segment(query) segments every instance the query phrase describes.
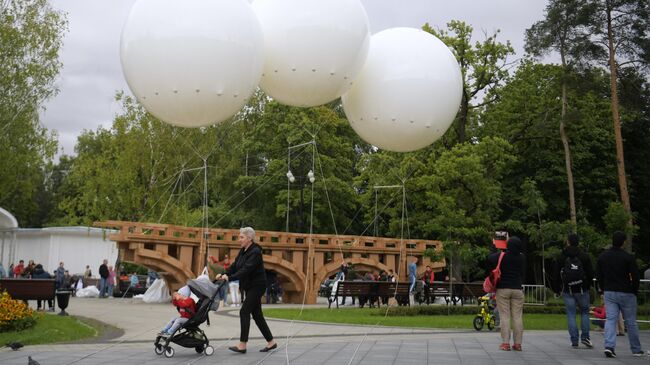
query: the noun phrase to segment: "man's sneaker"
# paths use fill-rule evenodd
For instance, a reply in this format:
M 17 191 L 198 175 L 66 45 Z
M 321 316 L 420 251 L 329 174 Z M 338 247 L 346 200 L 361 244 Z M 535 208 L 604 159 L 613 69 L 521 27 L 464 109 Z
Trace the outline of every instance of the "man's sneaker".
M 604 353 L 606 357 L 611 358 L 616 358 L 616 354 L 613 348 L 605 348 Z
M 577 349 L 579 348 L 579 344 L 575 343 L 577 344 L 571 344 L 571 346 L 573 349 Z
M 648 356 L 647 352 L 643 351 L 638 351 L 640 352 L 634 352 L 633 355 L 635 357 L 644 357 Z
M 593 345 L 591 341 L 589 340 L 591 339 L 586 338 L 581 340 L 582 344 L 583 344 L 587 347 L 589 348 L 593 348 Z

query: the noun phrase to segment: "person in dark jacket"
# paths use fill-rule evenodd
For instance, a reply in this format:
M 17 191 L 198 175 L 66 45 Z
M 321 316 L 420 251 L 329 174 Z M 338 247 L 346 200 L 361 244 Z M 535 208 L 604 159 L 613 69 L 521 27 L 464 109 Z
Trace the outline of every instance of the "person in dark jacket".
M 611 248 L 603 252 L 598 258 L 596 270 L 596 275 L 600 292 L 604 292 L 606 316 L 604 340 L 604 352 L 606 357 L 616 357 L 615 348 L 616 343 L 617 323 L 619 315 L 621 311 L 628 331 L 628 338 L 631 350 L 634 356 L 640 357 L 647 355 L 641 348 L 638 326 L 636 321 L 637 303 L 637 294 L 640 281 L 639 274 L 634 257 L 621 248 L 626 240 L 626 233 L 618 231 L 613 234 Z
M 230 350 L 239 353 L 246 353 L 247 344 L 249 335 L 250 323 L 250 317 L 252 316 L 257 326 L 267 342 L 267 346 L 260 350 L 260 352 L 267 352 L 277 348 L 277 344 L 274 340 L 271 332 L 263 316 L 261 305 L 261 298 L 264 294 L 266 289 L 266 278 L 262 255 L 262 248 L 258 244 L 254 242 L 255 236 L 255 232 L 253 228 L 249 227 L 240 228 L 239 241 L 241 249 L 234 262 L 230 264 L 224 275 L 217 275 L 216 280 L 239 280 L 241 291 L 245 293 L 245 297 L 240 310 L 240 325 L 241 329 L 240 342 L 238 346 L 229 347 Z
M 44 270 L 42 265 L 40 264 L 36 264 L 38 265 L 35 265 L 31 275 L 32 279 L 51 279 L 52 277 L 48 272 Z M 50 311 L 54 311 L 54 309 L 53 300 L 49 299 L 47 300 L 48 304 L 48 307 Z M 37 310 L 41 309 L 42 300 L 37 300 Z M 44 304 L 42 308 L 43 310 L 45 309 Z
M 60 262 L 58 267 L 55 273 L 56 289 L 60 289 L 64 288 L 65 274 L 66 271 L 64 267 L 64 262 Z
M 108 285 L 109 270 L 108 269 L 108 260 L 104 259 L 102 265 L 100 265 L 99 270 L 100 279 L 99 284 L 99 290 L 100 292 L 98 297 L 103 298 L 107 297 Z
M 589 318 L 590 290 L 593 279 L 593 269 L 590 257 L 579 249 L 579 236 L 573 232 L 567 236 L 566 246 L 556 264 L 553 273 L 553 283 L 554 291 L 562 296 L 565 306 L 565 310 L 567 315 L 568 331 L 570 336 L 571 346 L 575 348 L 579 347 L 579 339 L 587 348 L 594 348 L 590 338 L 590 323 Z M 577 308 L 580 308 L 581 324 L 581 335 L 578 330 L 576 320 L 576 314 Z
M 497 284 L 496 299 L 500 314 L 500 329 L 502 342 L 499 348 L 505 351 L 511 351 L 510 338 L 512 333 L 513 342 L 512 349 L 516 351 L 522 351 L 521 347 L 523 334 L 523 307 L 524 301 L 523 284 L 525 269 L 525 257 L 521 251 L 522 245 L 521 241 L 518 237 L 514 236 L 507 240 L 507 250 L 504 252 L 500 267 L 501 275 L 499 282 Z M 488 259 L 492 271 L 497 266 L 501 252 L 497 251 L 490 255 Z M 509 325 L 512 320 L 512 331 Z

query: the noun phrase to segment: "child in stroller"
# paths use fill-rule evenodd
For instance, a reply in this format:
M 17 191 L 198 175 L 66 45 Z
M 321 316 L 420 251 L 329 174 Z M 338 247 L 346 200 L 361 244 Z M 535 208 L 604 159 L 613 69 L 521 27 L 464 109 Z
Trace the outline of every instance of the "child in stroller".
M 198 300 L 195 306 L 195 309 L 189 318 L 178 326 L 174 327 L 175 318 L 170 327 L 166 329 L 166 334 L 157 334 L 154 344 L 154 352 L 158 355 L 164 355 L 169 358 L 174 357 L 174 349 L 169 345 L 172 343 L 188 348 L 194 348 L 197 353 L 203 353 L 208 356 L 214 354 L 214 348 L 209 345 L 209 341 L 203 330 L 199 326 L 204 322 L 209 323 L 208 314 L 210 310 L 217 310 L 221 299 L 220 294 L 220 288 L 225 282 L 218 284 L 214 284 L 208 279 L 200 279 L 189 280 L 186 287 L 180 289 L 179 292 L 188 294 L 187 299 L 192 300 L 186 290 L 197 296 Z M 176 297 L 182 300 L 181 296 Z
M 196 312 L 196 305 L 194 301 L 190 296 L 190 288 L 186 286 L 173 293 L 172 298 L 172 303 L 177 309 L 180 315 L 179 317 L 172 318 L 159 334 L 161 336 L 168 336 L 175 332 L 180 326 L 188 321 Z

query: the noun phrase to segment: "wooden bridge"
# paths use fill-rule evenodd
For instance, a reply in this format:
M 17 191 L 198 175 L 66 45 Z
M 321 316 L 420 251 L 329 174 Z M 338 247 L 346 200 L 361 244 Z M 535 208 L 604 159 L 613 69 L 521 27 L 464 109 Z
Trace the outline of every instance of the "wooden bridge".
M 422 272 L 427 264 L 437 271 L 445 267 L 445 260 L 431 263 L 428 257 L 421 257 L 427 248 L 442 249 L 442 243 L 438 241 L 422 240 L 401 240 L 397 238 L 388 238 L 357 236 L 343 236 L 262 231 L 256 231 L 256 240 L 262 247 L 265 268 L 277 273 L 284 292 L 283 303 L 301 303 L 306 292 L 306 303 L 315 304 L 321 282 L 337 272 L 343 260 L 351 262 L 357 272 L 392 270 L 399 275 L 399 281 L 406 281 L 407 258 L 413 256 L 418 257 L 418 272 Z M 142 265 L 165 274 L 164 278 L 172 289 L 178 289 L 189 279 L 197 276 L 204 268 L 207 255 L 212 255 L 220 260 L 227 254 L 233 261 L 239 252 L 238 229 L 208 229 L 161 224 L 118 221 L 95 222 L 96 227 L 119 229 L 108 237 L 117 243 L 120 260 Z

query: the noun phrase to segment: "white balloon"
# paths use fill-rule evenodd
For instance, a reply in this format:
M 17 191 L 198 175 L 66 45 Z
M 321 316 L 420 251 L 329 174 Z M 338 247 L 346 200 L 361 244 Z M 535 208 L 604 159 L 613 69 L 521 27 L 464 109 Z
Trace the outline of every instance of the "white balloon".
M 414 151 L 429 145 L 442 136 L 452 123 L 458 110 L 462 95 L 462 77 L 460 68 L 453 54 L 445 44 L 433 35 L 418 29 L 410 28 L 391 28 L 373 35 L 367 60 L 352 89 L 344 95 L 342 99 L 345 112 L 355 132 L 365 141 L 385 150 L 400 152 Z
M 138 0 L 133 6 L 123 29 L 121 41 L 121 60 L 123 72 L 131 91 L 148 111 L 165 122 L 184 127 L 196 127 L 209 125 L 227 119 L 240 110 L 257 86 L 261 77 L 263 62 L 263 37 L 259 23 L 252 8 L 246 1 L 238 0 Z
M 264 49 L 265 65 L 260 87 L 269 95 L 278 101 L 288 105 L 304 107 L 320 105 L 336 99 L 349 89 L 364 63 L 367 55 L 370 38 L 368 18 L 360 0 L 254 0 L 253 7 L 259 18 L 264 34 Z

